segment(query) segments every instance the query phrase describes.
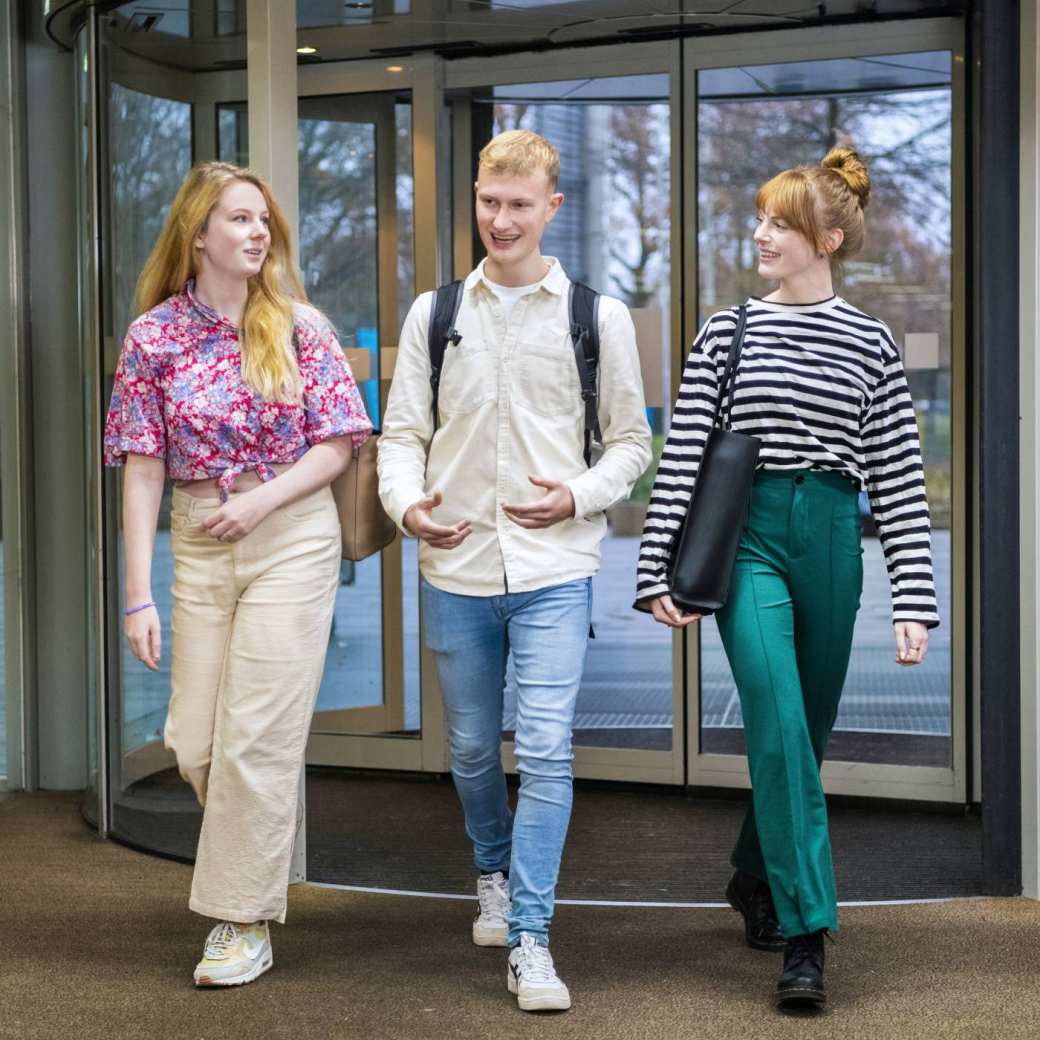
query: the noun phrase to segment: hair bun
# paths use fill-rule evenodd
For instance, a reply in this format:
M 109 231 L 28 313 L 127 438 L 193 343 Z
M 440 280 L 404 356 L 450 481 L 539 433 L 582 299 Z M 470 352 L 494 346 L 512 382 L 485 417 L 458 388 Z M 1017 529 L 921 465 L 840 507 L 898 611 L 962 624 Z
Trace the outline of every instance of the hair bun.
M 857 196 L 861 207 L 865 207 L 869 200 L 871 185 L 869 174 L 865 163 L 859 154 L 854 149 L 846 147 L 835 147 L 830 150 L 821 162 L 821 167 L 835 170 L 844 180 L 853 194 Z

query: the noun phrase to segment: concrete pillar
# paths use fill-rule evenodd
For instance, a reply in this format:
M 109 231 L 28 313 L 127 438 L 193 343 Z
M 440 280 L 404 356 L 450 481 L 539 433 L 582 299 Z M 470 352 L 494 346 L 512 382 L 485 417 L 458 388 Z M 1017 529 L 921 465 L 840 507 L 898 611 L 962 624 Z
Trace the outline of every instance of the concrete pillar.
M 298 257 L 299 192 L 298 187 L 298 107 L 295 5 L 277 0 L 247 0 L 247 55 L 249 164 L 269 182 L 290 226 L 295 253 Z

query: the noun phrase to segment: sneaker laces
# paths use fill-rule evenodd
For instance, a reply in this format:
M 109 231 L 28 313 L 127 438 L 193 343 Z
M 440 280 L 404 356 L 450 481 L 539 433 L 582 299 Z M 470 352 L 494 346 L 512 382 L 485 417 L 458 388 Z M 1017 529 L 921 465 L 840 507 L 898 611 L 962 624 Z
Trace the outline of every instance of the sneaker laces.
M 491 874 L 483 874 L 478 877 L 478 900 L 481 916 L 497 920 L 505 920 L 511 908 L 511 903 L 507 880 L 501 872 L 496 872 Z
M 232 948 L 237 944 L 239 937 L 238 929 L 232 922 L 224 921 L 213 928 L 207 938 L 203 958 L 213 960 L 225 959 Z
M 552 958 L 547 946 L 539 944 L 530 933 L 522 933 L 519 951 L 520 973 L 524 981 L 536 984 L 553 984 L 559 981 L 555 971 Z

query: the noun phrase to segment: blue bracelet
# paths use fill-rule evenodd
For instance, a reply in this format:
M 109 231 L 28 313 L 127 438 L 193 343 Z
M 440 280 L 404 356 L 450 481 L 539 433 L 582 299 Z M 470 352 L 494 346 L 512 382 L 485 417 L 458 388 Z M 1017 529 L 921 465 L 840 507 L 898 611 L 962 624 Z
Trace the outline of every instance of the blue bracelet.
M 129 616 L 149 608 L 155 606 L 154 601 L 150 601 L 141 605 L 131 608 L 125 610 L 125 616 Z

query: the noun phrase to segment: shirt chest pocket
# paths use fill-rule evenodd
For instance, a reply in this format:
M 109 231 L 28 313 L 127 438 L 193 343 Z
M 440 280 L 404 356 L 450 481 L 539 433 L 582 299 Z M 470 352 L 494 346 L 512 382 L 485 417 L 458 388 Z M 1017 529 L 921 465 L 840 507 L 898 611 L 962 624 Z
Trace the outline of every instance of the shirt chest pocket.
M 439 391 L 439 408 L 446 413 L 463 414 L 474 410 L 497 397 L 497 358 L 483 341 L 464 339 L 456 346 L 448 345 L 442 364 Z
M 577 415 L 583 408 L 580 383 L 571 338 L 566 331 L 539 342 L 526 341 L 519 343 L 515 357 L 517 400 L 523 407 L 539 414 L 549 416 Z

